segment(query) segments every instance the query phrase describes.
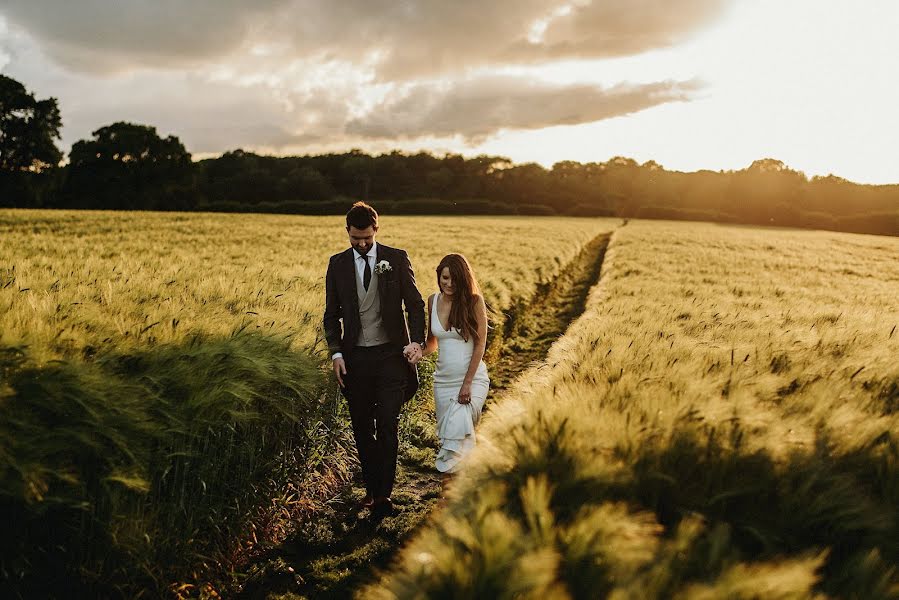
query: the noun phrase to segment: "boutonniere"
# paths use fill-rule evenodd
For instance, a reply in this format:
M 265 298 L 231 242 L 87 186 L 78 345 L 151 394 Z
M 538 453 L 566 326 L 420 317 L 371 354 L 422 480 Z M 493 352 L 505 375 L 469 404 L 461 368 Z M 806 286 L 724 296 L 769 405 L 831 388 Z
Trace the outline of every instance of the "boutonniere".
M 375 273 L 380 275 L 387 272 L 392 271 L 392 267 L 390 263 L 386 260 L 381 260 L 376 264 L 375 269 Z

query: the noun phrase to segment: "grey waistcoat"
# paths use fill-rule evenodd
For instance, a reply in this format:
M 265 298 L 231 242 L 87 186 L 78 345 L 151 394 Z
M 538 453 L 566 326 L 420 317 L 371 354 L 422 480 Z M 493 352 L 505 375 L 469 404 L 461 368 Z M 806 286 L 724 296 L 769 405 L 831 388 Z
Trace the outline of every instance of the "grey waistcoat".
M 359 303 L 359 311 L 362 329 L 356 345 L 366 347 L 389 343 L 390 339 L 384 326 L 381 315 L 380 298 L 378 291 L 378 283 L 379 275 L 373 270 L 368 292 L 364 288 L 362 279 L 357 270 L 353 269 L 356 273 L 356 286 Z

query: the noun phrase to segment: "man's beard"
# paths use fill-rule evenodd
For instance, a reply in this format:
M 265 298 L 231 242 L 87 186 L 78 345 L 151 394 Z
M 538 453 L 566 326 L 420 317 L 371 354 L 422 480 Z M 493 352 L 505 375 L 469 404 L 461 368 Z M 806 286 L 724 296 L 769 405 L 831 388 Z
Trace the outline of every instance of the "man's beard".
M 363 256 L 367 256 L 367 253 L 371 250 L 371 246 L 362 247 L 360 246 L 353 246 L 353 247 L 359 254 Z

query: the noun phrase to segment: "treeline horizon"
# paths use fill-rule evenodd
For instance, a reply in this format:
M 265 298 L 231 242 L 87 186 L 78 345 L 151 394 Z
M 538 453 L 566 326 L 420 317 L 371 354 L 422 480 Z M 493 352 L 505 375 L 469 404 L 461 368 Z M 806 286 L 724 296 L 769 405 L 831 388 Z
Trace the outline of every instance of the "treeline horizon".
M 761 158 L 742 170 L 669 171 L 655 161 L 641 162 L 618 156 L 603 162 L 560 161 L 548 169 L 536 163 L 515 164 L 507 157 L 482 155 L 469 158 L 456 154 L 409 153 L 397 151 L 373 156 L 357 149 L 342 153 L 295 156 L 267 156 L 239 149 L 195 162 L 176 135 L 161 138 L 154 127 L 120 121 L 97 129 L 89 139 L 74 143 L 65 164 L 55 143 L 62 121 L 54 98 L 38 101 L 17 81 L 0 74 L 0 207 L 277 213 L 286 214 L 343 214 L 354 200 L 370 201 L 386 214 L 555 215 L 688 220 L 819 229 L 899 236 L 899 184 L 881 185 L 860 184 L 832 175 L 810 177 L 773 158 Z

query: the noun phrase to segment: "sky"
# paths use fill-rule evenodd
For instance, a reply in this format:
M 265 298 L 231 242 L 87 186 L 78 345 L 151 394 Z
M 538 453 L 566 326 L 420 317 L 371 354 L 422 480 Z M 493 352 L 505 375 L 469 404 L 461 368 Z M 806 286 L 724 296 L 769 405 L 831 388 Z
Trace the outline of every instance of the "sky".
M 0 5 L 0 72 L 23 83 L 37 98 L 57 97 L 63 118 L 62 149 L 116 120 L 155 126 L 162 135 L 176 134 L 196 159 L 236 149 L 280 155 L 344 152 L 356 147 L 375 154 L 395 150 L 497 155 L 548 167 L 559 161 L 600 162 L 616 156 L 655 161 L 674 171 L 741 169 L 761 158 L 775 158 L 811 176 L 832 174 L 862 183 L 899 183 L 899 80 L 895 60 L 899 55 L 899 2 L 895 0 L 226 0 L 4 0 Z

